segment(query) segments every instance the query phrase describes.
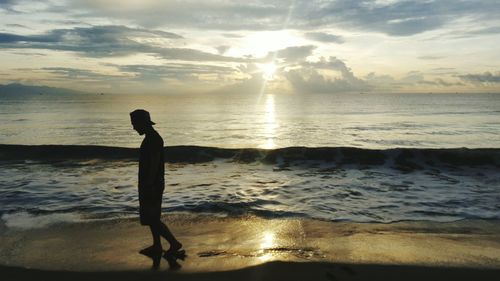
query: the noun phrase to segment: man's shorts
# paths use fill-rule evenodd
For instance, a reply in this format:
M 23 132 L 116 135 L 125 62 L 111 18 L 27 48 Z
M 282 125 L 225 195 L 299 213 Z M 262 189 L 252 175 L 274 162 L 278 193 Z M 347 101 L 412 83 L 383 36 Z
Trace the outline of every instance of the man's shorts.
M 151 225 L 155 223 L 160 221 L 161 215 L 161 210 L 163 190 L 165 188 L 159 188 L 153 191 L 139 188 L 139 205 L 140 221 L 141 225 Z

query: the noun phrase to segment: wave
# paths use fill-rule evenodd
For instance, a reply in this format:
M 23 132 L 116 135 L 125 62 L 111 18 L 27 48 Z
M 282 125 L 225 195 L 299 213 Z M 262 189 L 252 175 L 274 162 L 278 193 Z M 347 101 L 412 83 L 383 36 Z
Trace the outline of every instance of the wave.
M 219 159 L 226 159 L 240 163 L 246 163 L 259 162 L 284 166 L 297 161 L 319 161 L 332 162 L 342 165 L 356 164 L 361 165 L 381 165 L 390 164 L 402 170 L 408 170 L 421 169 L 425 166 L 445 165 L 458 166 L 480 166 L 484 165 L 500 167 L 500 148 L 443 148 L 439 149 L 417 148 L 369 149 L 350 147 L 290 147 L 274 149 L 242 148 L 243 149 L 191 146 L 169 146 L 164 148 L 167 163 L 200 163 L 209 162 Z M 60 161 L 79 159 L 126 160 L 137 161 L 139 154 L 139 149 L 133 148 L 87 145 L 16 145 L 0 144 L 0 160 L 6 161 L 15 160 Z

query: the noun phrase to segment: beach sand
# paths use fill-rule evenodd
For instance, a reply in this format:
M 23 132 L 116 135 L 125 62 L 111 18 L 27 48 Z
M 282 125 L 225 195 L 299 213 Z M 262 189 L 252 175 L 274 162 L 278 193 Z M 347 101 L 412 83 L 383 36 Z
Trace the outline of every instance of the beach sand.
M 330 222 L 307 219 L 265 219 L 253 217 L 240 217 L 222 218 L 210 216 L 182 215 L 178 214 L 162 217 L 184 245 L 188 255 L 187 260 L 178 262 L 183 267 L 176 271 L 170 270 L 167 262 L 163 259 L 158 270 L 151 271 L 152 260 L 137 252 L 151 244 L 149 229 L 139 225 L 137 219 L 108 220 L 61 224 L 35 229 L 9 228 L 0 225 L 0 275 L 2 280 L 163 280 L 167 278 L 178 280 L 445 280 L 496 280 L 500 274 L 500 222 L 475 220 L 446 223 L 420 222 L 404 222 L 388 224 L 355 223 L 349 222 Z

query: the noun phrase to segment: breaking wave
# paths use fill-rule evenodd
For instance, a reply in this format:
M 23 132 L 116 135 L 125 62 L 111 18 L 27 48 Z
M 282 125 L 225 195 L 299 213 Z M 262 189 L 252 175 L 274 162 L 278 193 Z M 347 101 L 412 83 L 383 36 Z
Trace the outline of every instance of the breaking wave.
M 362 165 L 384 165 L 389 164 L 394 167 L 403 170 L 422 169 L 427 166 L 449 165 L 454 166 L 479 166 L 484 165 L 500 167 L 500 149 L 496 148 L 449 148 L 435 149 L 421 148 L 368 149 L 349 147 L 290 147 L 275 149 L 244 148 L 240 149 L 194 146 L 169 146 L 164 148 L 167 163 L 202 163 L 209 162 L 219 159 L 225 159 L 241 163 L 261 162 L 271 164 L 279 164 L 297 161 L 318 161 L 333 162 L 339 165 L 357 164 Z M 127 160 L 134 161 L 138 159 L 139 150 L 135 148 L 85 145 L 0 145 L 0 159 L 5 161 L 14 160 L 59 161 L 78 159 Z

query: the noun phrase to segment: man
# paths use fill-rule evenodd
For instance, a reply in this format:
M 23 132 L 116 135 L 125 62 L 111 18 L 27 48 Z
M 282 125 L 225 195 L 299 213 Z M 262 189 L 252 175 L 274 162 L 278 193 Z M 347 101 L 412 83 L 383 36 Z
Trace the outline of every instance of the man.
M 153 245 L 140 251 L 140 253 L 151 257 L 160 256 L 163 251 L 160 239 L 160 236 L 164 237 L 169 243 L 170 247 L 166 254 L 174 254 L 182 248 L 182 244 L 176 239 L 168 228 L 161 220 L 161 209 L 162 197 L 165 185 L 164 180 L 164 164 L 163 139 L 153 127 L 155 123 L 151 121 L 149 113 L 142 109 L 138 109 L 130 113 L 131 121 L 133 128 L 137 131 L 140 136 L 146 134 L 140 148 L 140 155 L 138 181 L 140 221 L 141 225 L 149 225 L 153 240 Z

